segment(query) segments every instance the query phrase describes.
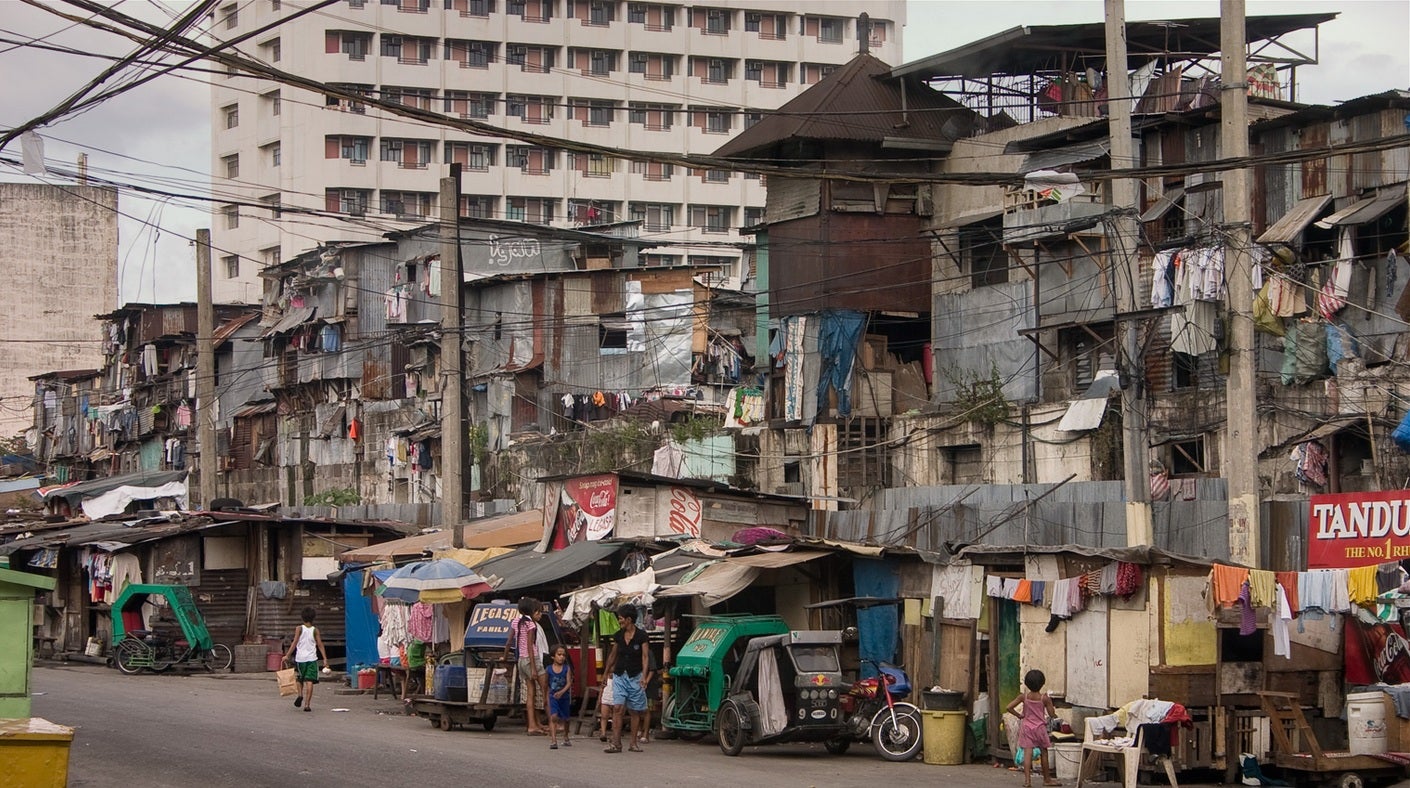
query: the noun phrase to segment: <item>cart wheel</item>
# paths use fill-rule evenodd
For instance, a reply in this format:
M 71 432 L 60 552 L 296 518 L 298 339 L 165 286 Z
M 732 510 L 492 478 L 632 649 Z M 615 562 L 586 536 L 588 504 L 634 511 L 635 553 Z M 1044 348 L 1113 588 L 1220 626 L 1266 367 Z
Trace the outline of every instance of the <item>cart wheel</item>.
M 824 745 L 827 752 L 833 755 L 842 755 L 846 753 L 851 745 L 851 738 L 839 738 L 825 741 Z
M 446 713 L 441 715 L 440 720 L 440 728 L 445 731 L 449 731 L 452 730 L 453 723 L 448 713 Z
M 741 753 L 745 745 L 745 733 L 743 729 L 742 714 L 736 704 L 727 701 L 717 713 L 717 732 L 719 745 L 723 753 L 728 756 L 736 756 Z
M 1364 784 L 1362 778 L 1354 772 L 1348 772 L 1343 774 L 1336 780 L 1335 785 L 1339 788 L 1364 788 Z
M 492 715 L 481 720 L 481 725 L 486 732 L 492 731 L 495 727 L 498 719 L 497 715 Z

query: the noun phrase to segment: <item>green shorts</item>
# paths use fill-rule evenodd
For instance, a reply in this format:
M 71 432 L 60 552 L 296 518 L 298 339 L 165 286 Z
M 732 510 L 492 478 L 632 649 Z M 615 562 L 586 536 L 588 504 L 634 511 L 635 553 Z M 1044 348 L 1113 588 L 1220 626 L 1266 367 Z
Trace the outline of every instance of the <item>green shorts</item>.
M 311 682 L 315 684 L 319 683 L 319 670 L 317 661 L 309 662 L 295 662 L 297 680 L 300 682 Z

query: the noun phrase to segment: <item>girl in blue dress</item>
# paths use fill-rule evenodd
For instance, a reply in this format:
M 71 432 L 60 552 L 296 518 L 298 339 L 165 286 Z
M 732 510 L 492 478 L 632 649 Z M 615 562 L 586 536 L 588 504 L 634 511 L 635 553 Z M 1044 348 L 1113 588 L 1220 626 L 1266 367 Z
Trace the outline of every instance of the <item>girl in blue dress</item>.
M 568 720 L 571 715 L 571 667 L 568 663 L 566 649 L 564 645 L 559 645 L 553 650 L 552 663 L 546 670 L 548 685 L 548 698 L 547 707 L 549 722 L 550 749 L 558 749 L 558 731 L 561 725 L 563 733 L 563 746 L 570 747 Z

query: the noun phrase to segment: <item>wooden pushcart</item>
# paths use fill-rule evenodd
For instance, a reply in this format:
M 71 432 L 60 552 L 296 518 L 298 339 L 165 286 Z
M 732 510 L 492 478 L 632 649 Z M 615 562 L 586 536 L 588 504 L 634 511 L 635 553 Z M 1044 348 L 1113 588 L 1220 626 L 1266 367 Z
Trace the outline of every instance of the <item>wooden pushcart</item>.
M 1261 705 L 1270 722 L 1275 764 L 1285 770 L 1298 773 L 1299 782 L 1317 783 L 1345 788 L 1363 788 L 1368 782 L 1406 776 L 1410 754 L 1388 753 L 1383 755 L 1355 754 L 1344 751 L 1328 751 L 1323 749 L 1303 714 L 1296 693 L 1259 692 Z

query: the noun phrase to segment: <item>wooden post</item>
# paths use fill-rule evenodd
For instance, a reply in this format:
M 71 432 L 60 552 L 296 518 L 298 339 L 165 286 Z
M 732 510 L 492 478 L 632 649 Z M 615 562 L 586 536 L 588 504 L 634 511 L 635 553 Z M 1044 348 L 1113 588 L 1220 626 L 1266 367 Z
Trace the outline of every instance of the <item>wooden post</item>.
M 452 529 L 454 548 L 464 548 L 463 529 L 466 427 L 464 397 L 463 350 L 463 276 L 461 270 L 458 205 L 460 186 L 460 165 L 452 163 L 449 177 L 440 180 L 441 329 L 440 341 L 442 409 L 441 444 L 442 527 Z

